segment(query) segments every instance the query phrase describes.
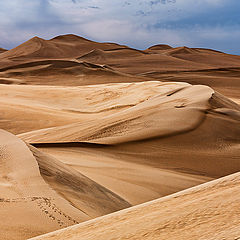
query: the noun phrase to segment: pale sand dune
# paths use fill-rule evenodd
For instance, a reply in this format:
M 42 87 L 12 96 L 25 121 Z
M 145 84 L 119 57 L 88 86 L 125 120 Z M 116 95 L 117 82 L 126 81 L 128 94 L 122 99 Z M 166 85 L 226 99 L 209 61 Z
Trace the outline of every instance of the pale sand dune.
M 211 88 L 204 86 L 191 86 L 177 83 L 173 84 L 166 83 L 159 86 L 159 93 L 147 98 L 146 100 L 128 108 L 92 121 L 81 123 L 76 123 L 59 127 L 50 128 L 29 132 L 18 135 L 23 139 L 31 143 L 82 142 L 88 142 L 104 144 L 117 144 L 148 139 L 172 136 L 187 132 L 195 129 L 200 126 L 206 120 L 210 117 L 214 119 L 219 125 L 223 121 L 229 122 L 230 125 L 233 122 L 234 129 L 238 132 L 239 114 L 240 109 L 238 105 L 230 101 L 224 101 L 224 97 L 215 93 Z M 214 136 L 214 128 L 212 133 Z M 209 131 L 206 128 L 206 133 Z
M 190 86 L 186 84 L 170 83 L 166 83 L 159 86 L 159 92 L 149 97 L 144 101 L 137 104 L 129 108 L 107 116 L 94 121 L 83 123 L 75 123 L 71 125 L 67 125 L 50 129 L 39 130 L 36 132 L 25 133 L 19 136 L 30 143 L 72 142 L 82 142 L 84 141 L 96 143 L 111 144 L 117 144 L 132 141 L 136 141 L 158 137 L 162 137 L 181 133 L 192 130 L 200 124 L 204 120 L 205 112 L 209 107 L 208 102 L 214 92 L 213 90 L 205 86 Z
M 56 240 L 60 239 L 77 240 L 100 239 L 98 240 L 123 239 L 147 239 L 151 240 L 164 239 L 220 240 L 224 239 L 228 240 L 239 239 L 240 235 L 239 222 L 239 194 L 240 174 L 239 173 L 204 184 L 163 198 L 105 216 L 75 226 L 34 238 L 34 240 Z
M 187 84 L 169 83 L 146 82 L 148 83 L 134 84 L 129 90 L 125 85 L 117 84 L 120 92 L 123 86 L 126 94 L 130 97 L 130 89 L 135 89 L 143 94 L 143 89 L 148 89 L 148 94 L 153 86 L 152 96 L 126 109 L 119 109 L 115 112 L 91 121 L 33 131 L 18 136 L 30 143 L 36 143 L 38 147 L 104 186 L 133 204 L 137 204 L 176 192 L 181 190 L 240 170 L 239 154 L 240 150 L 237 144 L 240 140 L 239 106 L 205 86 L 192 86 Z M 114 87 L 110 85 L 105 87 L 105 96 Z M 97 100 L 94 96 L 95 102 L 87 102 L 96 108 Z M 95 143 L 93 145 L 85 144 L 77 144 L 77 142 Z M 110 97 L 107 101 L 114 102 L 114 98 Z M 118 101 L 124 96 L 117 96 Z M 216 159 L 218 159 L 218 165 L 216 168 Z M 125 98 L 126 102 L 131 99 Z M 135 96 L 137 92 L 133 91 Z
M 0 127 L 6 130 L 16 134 L 49 127 L 65 125 L 76 122 L 81 123 L 88 123 L 89 121 L 121 111 L 144 101 L 153 95 L 163 91 L 167 92 L 175 88 L 173 84 L 167 85 L 157 81 L 145 83 L 127 83 L 90 86 L 76 87 L 38 86 L 4 85 L 0 85 L 0 99 L 1 107 L 0 112 L 1 114 Z M 179 86 L 185 86 L 185 83 L 180 83 Z
M 0 216 L 5 220 L 0 223 L 0 239 L 8 240 L 9 239 L 24 239 L 75 224 L 88 219 L 131 206 L 127 202 L 122 199 L 108 190 L 70 168 L 65 166 L 61 163 L 31 147 L 34 156 L 25 143 L 13 135 L 2 130 L 0 132 L 0 155 L 1 159 L 0 174 L 0 188 L 1 192 L 0 205 Z
M 64 199 L 58 195 L 49 187 L 41 177 L 37 163 L 31 152 L 25 144 L 14 136 L 6 132 L 1 130 L 0 135 L 1 145 L 1 165 L 0 169 L 1 173 L 0 184 L 1 191 L 0 212 L 2 220 L 0 226 L 0 239 L 24 239 L 42 233 L 51 231 L 77 223 L 77 222 L 89 219 L 87 215 L 77 210 L 73 207 Z

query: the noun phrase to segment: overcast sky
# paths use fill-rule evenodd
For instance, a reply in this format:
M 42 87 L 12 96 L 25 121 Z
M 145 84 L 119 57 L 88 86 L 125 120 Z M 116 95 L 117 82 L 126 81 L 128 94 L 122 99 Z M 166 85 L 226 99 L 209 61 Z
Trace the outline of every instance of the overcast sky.
M 144 49 L 152 45 L 160 43 L 176 46 L 202 47 L 211 48 L 234 54 L 240 54 L 240 0 L 131 0 L 21 0 L 2 0 L 0 3 L 0 46 L 9 49 L 14 47 L 34 36 L 38 36 L 43 38 L 48 39 L 61 34 L 73 33 L 97 41 L 111 41 L 116 42 L 140 49 Z

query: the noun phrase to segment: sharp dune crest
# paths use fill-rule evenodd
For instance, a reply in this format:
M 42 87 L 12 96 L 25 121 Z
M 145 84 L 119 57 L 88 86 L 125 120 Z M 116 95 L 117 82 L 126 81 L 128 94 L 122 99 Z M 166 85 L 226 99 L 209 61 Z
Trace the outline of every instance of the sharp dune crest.
M 240 56 L 228 54 L 214 50 L 201 48 L 174 47 L 164 44 L 157 44 L 143 51 L 115 43 L 93 41 L 71 34 L 54 37 L 49 40 L 35 37 L 13 49 L 6 51 L 0 48 L 0 130 L 0 162 L 0 214 L 3 220 L 0 224 L 0 239 L 8 240 L 39 239 L 85 239 L 184 239 L 231 240 L 240 238 L 238 212 L 240 156 Z

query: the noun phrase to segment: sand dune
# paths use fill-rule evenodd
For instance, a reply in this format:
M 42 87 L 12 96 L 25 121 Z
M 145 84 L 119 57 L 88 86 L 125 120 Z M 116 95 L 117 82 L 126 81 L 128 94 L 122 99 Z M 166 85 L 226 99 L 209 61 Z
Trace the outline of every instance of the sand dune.
M 1 193 L 0 210 L 2 219 L 0 235 L 1 239 L 22 239 L 68 226 L 84 220 L 88 219 L 87 215 L 79 211 L 78 211 L 49 187 L 41 177 L 37 163 L 30 151 L 25 144 L 14 136 L 3 131 L 1 131 L 1 169 L 0 167 L 1 175 L 0 183 Z
M 0 85 L 1 118 L 0 123 L 1 128 L 16 134 L 27 132 L 33 130 L 66 125 L 70 123 L 86 123 L 92 120 L 96 120 L 102 116 L 106 116 L 128 108 L 134 106 L 159 92 L 162 88 L 167 92 L 174 87 L 162 84 L 156 81 L 155 82 L 139 83 L 128 83 L 101 85 L 96 85 L 77 87 L 44 86 L 16 85 Z M 179 85 L 187 85 L 182 83 Z
M 120 82 L 139 81 L 140 77 L 135 78 L 126 74 L 124 74 L 105 65 L 98 65 L 83 61 L 79 62 L 72 60 L 43 60 L 39 61 L 33 61 L 19 64 L 12 66 L 5 67 L 0 69 L 0 76 L 2 79 L 13 78 L 18 79 L 19 84 L 49 85 L 61 85 L 74 86 L 92 84 L 98 84 L 105 83 L 109 81 L 114 82 Z
M 125 82 L 155 80 L 166 81 L 176 81 L 187 82 L 191 84 L 204 84 L 235 100 L 238 94 L 239 88 L 238 80 L 239 80 L 240 57 L 209 49 L 180 47 L 175 48 L 162 44 L 155 45 L 143 51 L 138 50 L 114 43 L 100 43 L 88 40 L 78 36 L 69 34 L 61 36 L 48 40 L 41 39 L 36 37 L 11 50 L 1 54 L 0 59 L 0 65 L 1 69 L 15 66 L 15 71 L 11 70 L 1 71 L 0 77 L 5 78 L 15 78 L 26 84 L 65 85 L 71 86 L 115 82 Z M 41 72 L 42 65 L 39 61 L 39 66 L 34 69 L 17 68 L 24 63 L 29 65 L 40 60 L 45 61 L 51 60 L 55 61 L 66 60 L 66 65 L 62 67 L 62 80 L 59 80 L 59 75 L 58 71 L 51 71 L 47 78 L 47 69 Z M 88 71 L 82 71 L 82 68 L 76 66 L 69 70 L 69 64 L 77 63 L 76 57 L 81 61 L 85 61 L 103 66 L 108 65 L 111 69 L 106 69 L 94 72 L 94 76 L 88 77 Z M 135 76 L 119 76 L 119 72 Z M 113 71 L 115 76 L 109 77 L 108 72 Z M 35 77 L 37 73 L 41 73 L 37 81 Z M 91 75 L 92 70 L 88 69 Z
M 102 61 L 112 59 L 117 59 L 126 58 L 128 59 L 132 57 L 136 57 L 147 54 L 146 52 L 130 48 L 117 48 L 115 49 L 105 50 L 95 49 L 86 54 L 81 56 L 78 58 L 76 59 L 90 61 L 96 62 L 97 61 Z
M 193 188 L 150 202 L 99 218 L 71 227 L 42 236 L 35 238 L 37 240 L 50 240 L 67 239 L 71 240 L 104 239 L 147 239 L 151 240 L 164 239 L 205 239 L 209 240 L 234 239 L 238 239 L 240 235 L 239 224 L 239 187 L 240 177 L 239 173 L 233 175 L 204 184 L 197 187 Z
M 22 239 L 68 226 L 94 217 L 102 215 L 131 206 L 128 203 L 115 194 L 106 189 L 79 173 L 32 147 L 28 148 L 23 142 L 13 135 L 2 130 L 0 132 L 1 147 L 1 166 L 0 171 L 1 175 L 0 182 L 1 193 L 0 204 L 0 215 L 5 219 L 1 223 L 1 228 L 0 235 L 1 239 Z
M 10 50 L 2 55 L 0 58 L 8 58 L 12 60 L 15 60 L 27 58 L 43 58 L 41 59 L 48 58 L 72 58 L 77 57 L 81 54 L 86 53 L 95 48 L 104 49 L 102 50 L 109 49 L 113 49 L 115 48 L 126 47 L 121 45 L 112 43 L 99 43 L 85 39 L 81 37 L 75 35 L 69 34 L 70 35 L 65 35 L 53 38 L 54 39 L 47 40 L 37 37 L 35 37 L 15 48 Z
M 0 48 L 0 54 L 8 50 L 5 49 L 3 48 Z
M 163 50 L 172 49 L 172 47 L 168 45 L 164 44 L 158 44 L 153 46 L 152 46 L 147 49 L 150 50 Z
M 0 224 L 0 239 L 24 239 L 33 237 L 80 223 L 81 224 L 36 239 L 222 239 L 237 239 L 240 235 L 238 228 L 238 193 L 240 162 L 240 83 L 240 57 L 209 49 L 181 47 L 174 48 L 160 43 L 145 50 L 139 50 L 114 43 L 100 43 L 70 34 L 60 36 L 47 40 L 35 37 L 15 48 L 7 51 L 0 50 L 0 129 L 0 153 L 0 214 L 3 220 Z M 221 179 L 217 179 L 233 173 L 237 173 Z
M 135 84 L 128 88 L 126 84 L 118 84 L 118 91 L 121 92 L 124 87 L 125 101 L 131 100 L 130 91 L 134 90 L 132 97 L 138 92 L 142 94 L 145 89 L 152 90 L 152 96 L 146 95 L 144 99 L 132 106 L 133 102 L 123 109 L 119 108 L 113 113 L 101 110 L 103 114 L 94 120 L 39 130 L 18 135 L 26 141 L 33 144 L 72 167 L 93 179 L 133 204 L 141 203 L 145 201 L 170 194 L 211 179 L 220 177 L 240 170 L 238 158 L 240 153 L 236 143 L 240 141 L 240 109 L 238 105 L 205 86 L 192 86 L 187 84 L 171 83 L 144 82 Z M 114 97 L 110 97 L 107 101 L 101 100 L 105 107 L 109 106 Z M 105 97 L 112 89 L 112 85 L 105 86 Z M 94 148 L 88 145 L 82 145 L 83 142 L 96 144 Z M 217 158 L 220 166 L 214 166 Z M 124 98 L 118 96 L 114 102 Z M 106 171 L 108 168 L 115 169 L 110 172 Z M 84 163 L 77 161 L 84 158 Z M 134 185 L 135 192 L 131 191 Z M 220 149 L 224 147 L 224 153 Z

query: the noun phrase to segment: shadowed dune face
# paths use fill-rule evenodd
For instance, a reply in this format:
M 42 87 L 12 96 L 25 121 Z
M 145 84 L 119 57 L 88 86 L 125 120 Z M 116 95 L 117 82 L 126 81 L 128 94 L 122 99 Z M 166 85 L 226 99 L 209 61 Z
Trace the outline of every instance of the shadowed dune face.
M 113 43 L 98 43 L 71 34 L 56 37 L 50 40 L 46 40 L 36 37 L 13 49 L 0 53 L 0 129 L 0 157 L 0 214 L 3 220 L 0 224 L 0 239 L 26 239 L 80 223 L 81 224 L 37 239 L 207 239 L 232 239 L 240 236 L 238 229 L 238 192 L 240 164 L 240 84 L 240 57 L 208 49 L 181 47 L 175 48 L 161 44 L 150 47 L 144 51 Z M 203 185 L 199 185 L 233 173 L 237 174 Z M 130 209 L 130 206 L 145 203 Z M 154 202 L 144 203 L 156 199 Z

